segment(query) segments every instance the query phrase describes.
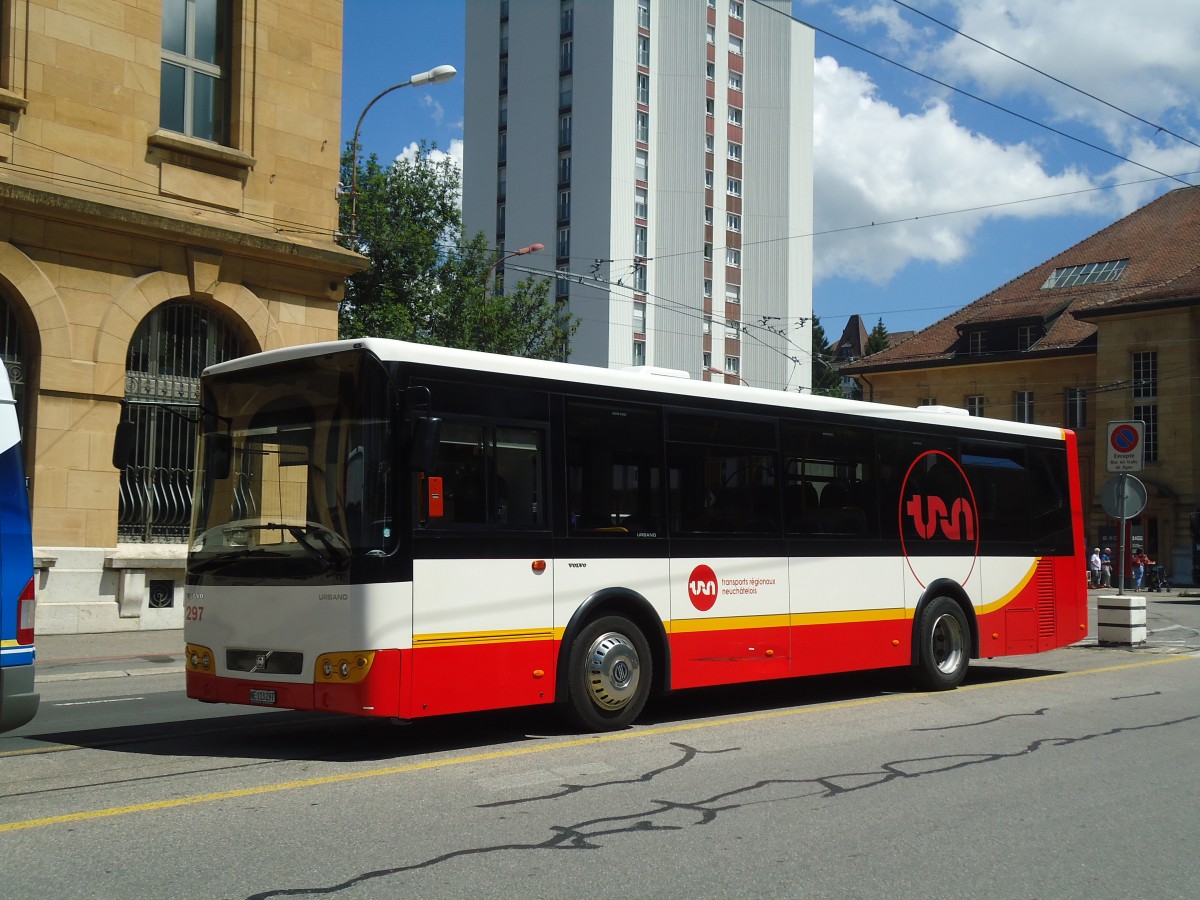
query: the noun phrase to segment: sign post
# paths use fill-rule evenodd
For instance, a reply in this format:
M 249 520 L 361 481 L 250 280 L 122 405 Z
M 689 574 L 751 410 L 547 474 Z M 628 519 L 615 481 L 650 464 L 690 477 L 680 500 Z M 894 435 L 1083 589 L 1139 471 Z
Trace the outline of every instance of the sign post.
M 1145 506 L 1146 496 L 1144 487 L 1137 478 L 1131 479 L 1141 490 L 1141 501 L 1137 508 L 1131 510 L 1128 479 L 1129 473 L 1142 471 L 1144 466 L 1144 441 L 1145 423 L 1141 420 L 1120 420 L 1108 422 L 1107 461 L 1107 471 L 1119 474 L 1114 489 L 1115 510 L 1105 506 L 1106 511 L 1120 521 L 1119 559 L 1120 569 L 1118 595 L 1123 594 L 1124 582 L 1127 563 L 1126 531 L 1125 522 L 1139 514 Z M 1105 488 L 1115 481 L 1110 479 Z

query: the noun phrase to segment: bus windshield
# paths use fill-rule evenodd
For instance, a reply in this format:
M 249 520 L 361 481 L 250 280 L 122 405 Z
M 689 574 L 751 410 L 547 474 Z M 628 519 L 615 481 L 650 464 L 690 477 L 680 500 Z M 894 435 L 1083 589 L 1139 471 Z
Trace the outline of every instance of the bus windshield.
M 396 393 L 378 360 L 367 354 L 344 352 L 267 367 L 205 378 L 189 573 L 191 583 L 218 583 L 223 579 L 311 584 L 345 582 L 355 557 L 385 557 L 394 549 L 398 534 L 392 516 L 394 486 L 391 435 Z

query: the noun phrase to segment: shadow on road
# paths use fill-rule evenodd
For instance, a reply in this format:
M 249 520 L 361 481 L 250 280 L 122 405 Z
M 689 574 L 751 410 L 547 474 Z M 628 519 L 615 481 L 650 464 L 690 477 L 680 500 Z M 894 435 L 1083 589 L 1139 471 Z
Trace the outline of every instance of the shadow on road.
M 440 717 L 403 724 L 391 721 L 307 712 L 263 710 L 160 723 L 22 735 L 29 742 L 150 755 L 272 761 L 308 760 L 346 763 L 392 761 L 439 752 L 453 752 L 578 734 L 557 715 L 554 706 Z M 638 723 L 639 727 L 665 726 L 695 720 L 752 714 L 796 707 L 811 707 L 901 693 L 917 693 L 909 684 L 906 670 L 884 670 L 688 690 L 652 698 Z M 967 685 L 1013 681 L 1055 674 L 1057 670 L 979 664 L 969 670 Z

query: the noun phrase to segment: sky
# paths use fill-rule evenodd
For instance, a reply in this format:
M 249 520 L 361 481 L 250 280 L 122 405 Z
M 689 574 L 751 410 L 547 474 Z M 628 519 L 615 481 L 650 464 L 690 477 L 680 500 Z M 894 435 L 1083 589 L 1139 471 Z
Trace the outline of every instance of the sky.
M 851 315 L 862 315 L 869 330 L 881 318 L 889 333 L 924 328 L 1183 183 L 1200 184 L 1200 3 L 1190 0 L 910 0 L 794 0 L 791 15 L 815 28 L 813 310 L 834 341 Z M 393 159 L 423 140 L 462 160 L 466 4 L 478 0 L 345 0 L 342 138 L 349 141 L 360 113 L 377 93 L 413 74 L 447 63 L 460 75 L 444 84 L 394 91 L 371 108 L 360 129 L 362 152 Z

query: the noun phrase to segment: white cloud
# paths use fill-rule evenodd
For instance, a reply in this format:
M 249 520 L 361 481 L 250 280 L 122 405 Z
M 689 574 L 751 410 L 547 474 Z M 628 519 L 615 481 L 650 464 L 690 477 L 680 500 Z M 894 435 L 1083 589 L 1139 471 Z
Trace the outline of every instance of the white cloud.
M 449 159 L 461 173 L 463 164 L 463 139 L 451 139 L 448 151 L 435 147 L 429 153 L 429 157 L 433 162 L 438 163 L 445 159 Z M 420 144 L 414 141 L 405 147 L 397 157 L 398 160 L 412 161 L 420 151 Z
M 988 218 L 1041 216 L 1094 208 L 1098 201 L 1093 194 L 1069 194 L 1094 186 L 1088 177 L 1070 168 L 1061 174 L 1048 174 L 1038 153 L 1026 143 L 1004 145 L 960 126 L 946 103 L 931 100 L 920 113 L 904 114 L 878 96 L 875 84 L 866 76 L 827 57 L 817 60 L 815 69 L 814 150 L 815 229 L 818 233 L 847 227 L 852 230 L 815 239 L 816 278 L 838 275 L 883 284 L 908 263 L 917 259 L 949 264 L 969 255 L 973 235 Z M 1000 206 L 1019 199 L 1057 196 L 1055 200 Z M 857 227 L 876 222 L 876 227 Z

